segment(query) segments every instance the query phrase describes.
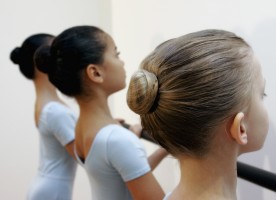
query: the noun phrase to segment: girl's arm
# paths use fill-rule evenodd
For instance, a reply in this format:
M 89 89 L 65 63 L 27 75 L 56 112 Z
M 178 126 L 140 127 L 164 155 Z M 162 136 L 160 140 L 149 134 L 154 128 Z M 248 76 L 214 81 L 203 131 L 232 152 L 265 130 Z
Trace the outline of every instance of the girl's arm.
M 65 145 L 65 148 L 70 155 L 76 160 L 76 157 L 74 151 L 74 146 L 75 140 L 72 141 Z
M 153 175 L 152 172 L 149 172 L 144 175 L 133 180 L 126 182 L 126 184 L 128 188 L 131 193 L 133 199 L 136 200 L 161 200 L 164 198 L 165 194 L 159 183 L 157 181 Z
M 148 161 L 152 171 L 153 171 L 158 164 L 168 155 L 168 153 L 164 148 L 160 148 L 158 149 L 152 154 L 148 157 Z

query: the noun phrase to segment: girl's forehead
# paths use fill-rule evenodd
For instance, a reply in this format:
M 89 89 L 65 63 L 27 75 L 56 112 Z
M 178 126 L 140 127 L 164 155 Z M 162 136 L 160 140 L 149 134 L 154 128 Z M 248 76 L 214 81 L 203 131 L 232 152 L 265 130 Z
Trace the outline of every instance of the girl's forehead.
M 255 55 L 253 58 L 253 64 L 252 62 L 253 66 L 253 70 L 255 71 L 255 76 L 259 77 L 261 75 L 262 77 L 262 72 L 261 65 L 257 57 Z
M 106 35 L 105 40 L 107 47 L 111 48 L 110 47 L 112 48 L 116 46 L 114 41 L 112 37 L 107 34 Z
M 255 86 L 256 87 L 262 87 L 260 88 L 264 87 L 265 83 L 265 78 L 263 77 L 261 64 L 260 64 L 259 60 L 258 60 L 255 55 L 252 65 L 253 65 L 252 68 L 254 69 L 251 69 L 251 73 L 253 73 L 253 83 Z

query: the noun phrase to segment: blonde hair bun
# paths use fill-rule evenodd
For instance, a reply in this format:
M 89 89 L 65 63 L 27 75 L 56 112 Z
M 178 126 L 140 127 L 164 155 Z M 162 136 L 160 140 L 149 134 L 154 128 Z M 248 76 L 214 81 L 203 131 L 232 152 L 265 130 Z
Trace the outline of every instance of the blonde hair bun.
M 127 101 L 129 108 L 133 111 L 138 114 L 145 114 L 150 112 L 153 106 L 158 93 L 158 80 L 155 74 L 152 73 L 148 71 L 142 69 L 137 71 L 132 75 L 130 83 L 127 94 Z

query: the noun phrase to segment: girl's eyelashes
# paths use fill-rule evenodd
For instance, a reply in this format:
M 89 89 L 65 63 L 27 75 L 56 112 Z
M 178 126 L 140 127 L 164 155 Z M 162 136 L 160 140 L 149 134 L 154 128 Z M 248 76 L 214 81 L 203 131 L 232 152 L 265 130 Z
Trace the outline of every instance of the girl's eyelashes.
M 267 97 L 267 94 L 265 90 L 266 86 L 266 80 L 264 78 L 264 84 L 263 91 L 262 98 Z
M 116 52 L 116 53 L 117 58 L 120 54 L 120 52 Z
M 263 97 L 267 97 L 266 91 L 265 93 L 264 91 L 262 97 L 265 98 Z

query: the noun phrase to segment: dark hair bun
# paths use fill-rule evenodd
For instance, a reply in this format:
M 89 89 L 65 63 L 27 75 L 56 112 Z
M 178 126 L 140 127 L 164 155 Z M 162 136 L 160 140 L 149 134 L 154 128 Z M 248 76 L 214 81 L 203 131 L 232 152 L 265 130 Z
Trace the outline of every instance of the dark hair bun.
M 11 61 L 15 64 L 19 64 L 21 60 L 21 48 L 19 47 L 17 47 L 11 52 L 10 57 Z
M 51 56 L 50 51 L 50 46 L 48 45 L 44 45 L 40 47 L 36 50 L 36 51 L 34 55 L 34 61 L 37 68 L 44 73 L 48 73 L 47 74 L 51 73 L 53 66 L 54 68 L 53 63 L 54 63 Z

